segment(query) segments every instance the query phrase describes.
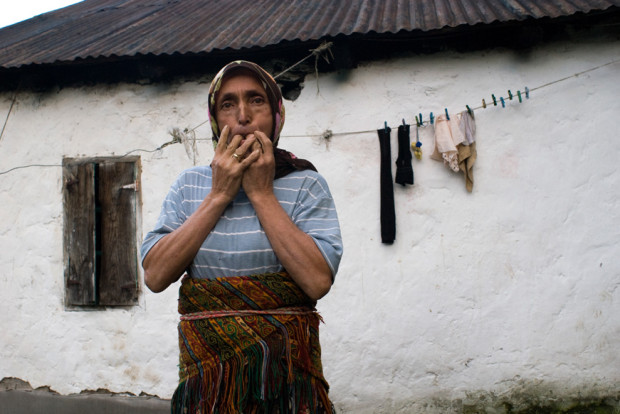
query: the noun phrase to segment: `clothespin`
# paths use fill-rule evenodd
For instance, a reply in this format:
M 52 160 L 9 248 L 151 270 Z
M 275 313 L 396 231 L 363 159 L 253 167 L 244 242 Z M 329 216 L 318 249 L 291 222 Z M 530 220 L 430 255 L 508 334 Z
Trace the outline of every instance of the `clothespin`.
M 411 144 L 412 149 L 416 159 L 421 160 L 422 158 L 422 152 L 421 148 L 422 144 L 419 140 L 419 126 L 417 126 L 416 129 L 416 142 Z
M 509 90 L 508 91 L 509 99 L 512 100 L 513 98 L 512 92 Z
M 419 113 L 419 116 L 420 126 L 423 126 L 423 120 L 422 113 Z
M 519 103 L 522 103 L 522 99 L 521 92 L 520 90 L 517 92 Z
M 406 126 L 405 120 L 406 119 L 402 118 L 402 125 L 405 126 Z
M 497 102 L 496 98 L 494 94 L 492 94 L 492 98 L 493 100 L 494 106 L 497 106 Z
M 467 113 L 468 111 L 469 115 L 473 117 L 473 112 L 469 106 L 470 105 L 466 105 Z
M 483 97 L 482 102 L 483 109 L 486 109 L 487 106 L 484 98 Z
M 434 116 L 432 111 L 430 114 L 430 123 L 433 124 L 434 124 Z
M 502 108 L 505 108 L 505 102 L 503 97 L 500 97 L 500 101 L 501 101 Z
M 384 128 L 387 134 L 388 127 L 387 123 L 388 122 L 384 121 Z
M 445 112 L 447 120 L 451 120 L 450 119 L 447 108 L 445 108 Z
M 418 115 L 416 115 L 415 118 L 416 122 L 416 126 L 419 127 L 420 127 L 420 121 Z
M 526 85 L 525 90 L 526 99 L 529 99 L 529 89 Z

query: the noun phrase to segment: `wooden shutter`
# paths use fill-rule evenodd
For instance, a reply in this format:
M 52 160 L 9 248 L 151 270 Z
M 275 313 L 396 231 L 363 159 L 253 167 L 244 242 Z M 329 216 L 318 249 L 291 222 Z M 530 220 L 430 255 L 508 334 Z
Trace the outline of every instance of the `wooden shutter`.
M 63 164 L 64 191 L 63 189 L 64 212 L 65 279 L 66 295 L 66 304 L 70 306 L 89 305 L 96 305 L 95 262 L 95 202 L 94 163 L 86 163 L 78 165 Z
M 63 163 L 64 187 L 63 191 L 64 211 L 65 285 L 67 306 L 112 306 L 137 304 L 139 291 L 136 239 L 136 212 L 138 187 L 136 159 L 120 161 L 100 159 L 76 160 L 67 158 Z
M 137 192 L 136 167 L 134 162 L 101 162 L 99 166 L 99 184 L 98 193 L 101 212 L 100 221 L 101 253 L 100 273 L 98 283 L 100 305 L 127 305 L 136 304 L 138 299 L 138 290 L 136 235 L 136 199 Z

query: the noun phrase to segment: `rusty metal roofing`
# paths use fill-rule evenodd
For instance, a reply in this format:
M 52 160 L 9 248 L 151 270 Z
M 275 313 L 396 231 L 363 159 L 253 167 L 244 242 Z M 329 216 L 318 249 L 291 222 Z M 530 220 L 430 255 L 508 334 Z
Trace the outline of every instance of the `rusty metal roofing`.
M 74 5 L 44 14 L 0 30 L 0 67 L 9 68 L 24 65 L 74 61 L 78 59 L 143 55 L 186 54 L 208 53 L 215 50 L 238 49 L 275 45 L 284 41 L 310 41 L 341 35 L 377 33 L 382 34 L 404 31 L 426 31 L 464 25 L 486 24 L 548 17 L 553 18 L 620 6 L 620 0 L 335 0 L 86 0 Z

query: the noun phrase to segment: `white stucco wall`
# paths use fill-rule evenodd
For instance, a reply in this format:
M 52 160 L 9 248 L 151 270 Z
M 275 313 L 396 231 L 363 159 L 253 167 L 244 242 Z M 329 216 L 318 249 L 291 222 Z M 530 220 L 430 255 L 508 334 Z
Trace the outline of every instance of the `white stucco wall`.
M 381 244 L 379 218 L 379 148 L 376 132 L 333 136 L 328 143 L 316 137 L 290 137 L 319 134 L 328 129 L 337 132 L 376 130 L 386 121 L 392 128 L 393 163 L 397 155 L 396 128 L 403 118 L 414 125 L 414 114 L 459 110 L 480 105 L 481 99 L 543 84 L 615 60 L 620 54 L 620 41 L 550 43 L 524 55 L 502 50 L 461 53 L 448 52 L 365 64 L 345 75 L 320 75 L 318 95 L 314 76 L 309 76 L 299 99 L 287 103 L 287 119 L 280 146 L 312 160 L 328 181 L 338 207 L 346 250 L 334 288 L 317 306 L 325 319 L 321 334 L 325 375 L 331 384 L 331 395 L 341 412 L 449 412 L 471 401 L 521 395 L 616 395 L 620 389 L 620 288 L 620 222 L 619 63 L 533 92 L 530 101 L 476 111 L 478 153 L 473 194 L 466 193 L 462 177 L 431 158 L 432 128 L 421 129 L 424 160 L 413 160 L 416 186 L 394 186 L 398 231 L 394 245 Z M 84 312 L 63 309 L 62 172 L 59 166 L 19 169 L 0 176 L 1 217 L 0 236 L 0 377 L 15 377 L 68 394 L 101 387 L 115 392 L 150 393 L 169 399 L 177 382 L 176 285 L 159 295 L 144 290 L 137 308 Z M 60 164 L 63 157 L 122 155 L 134 149 L 154 149 L 170 139 L 167 131 L 173 127 L 193 127 L 206 120 L 206 82 L 174 85 L 94 87 L 19 94 L 0 143 L 0 170 L 32 164 Z M 154 224 L 167 189 L 180 170 L 191 165 L 182 145 L 173 145 L 154 153 L 139 153 L 142 158 L 142 236 Z M 210 141 L 199 142 L 200 163 L 208 163 L 212 153 Z M 0 94 L 0 117 L 7 115 L 12 94 Z M 198 138 L 210 138 L 207 124 L 197 129 Z

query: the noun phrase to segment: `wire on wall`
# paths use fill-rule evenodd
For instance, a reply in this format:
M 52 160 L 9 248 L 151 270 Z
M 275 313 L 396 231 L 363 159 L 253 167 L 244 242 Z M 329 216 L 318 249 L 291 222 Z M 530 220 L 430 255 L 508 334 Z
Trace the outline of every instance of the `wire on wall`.
M 131 154 L 136 152 L 153 153 L 161 150 L 166 147 L 170 145 L 175 144 L 181 141 L 172 140 L 167 142 L 156 148 L 151 150 L 143 149 L 134 149 L 122 155 L 114 157 L 107 157 L 108 159 L 113 160 L 119 160 L 130 155 Z M 27 168 L 36 167 L 62 167 L 62 164 L 29 164 L 27 165 L 19 166 L 0 172 L 0 175 L 4 175 L 16 170 Z
M 278 74 L 273 77 L 276 79 L 294 68 L 313 56 L 315 57 L 315 73 L 318 80 L 318 59 L 322 56 L 329 64 L 329 57 L 327 57 L 328 52 L 333 59 L 333 53 L 331 52 L 332 42 L 323 42 L 318 48 L 312 49 L 310 54 L 294 64 L 284 70 Z
M 2 139 L 6 126 L 15 103 L 16 102 L 17 94 L 19 87 L 18 87 L 14 93 L 13 96 L 6 118 L 1 131 L 0 134 L 0 140 Z

